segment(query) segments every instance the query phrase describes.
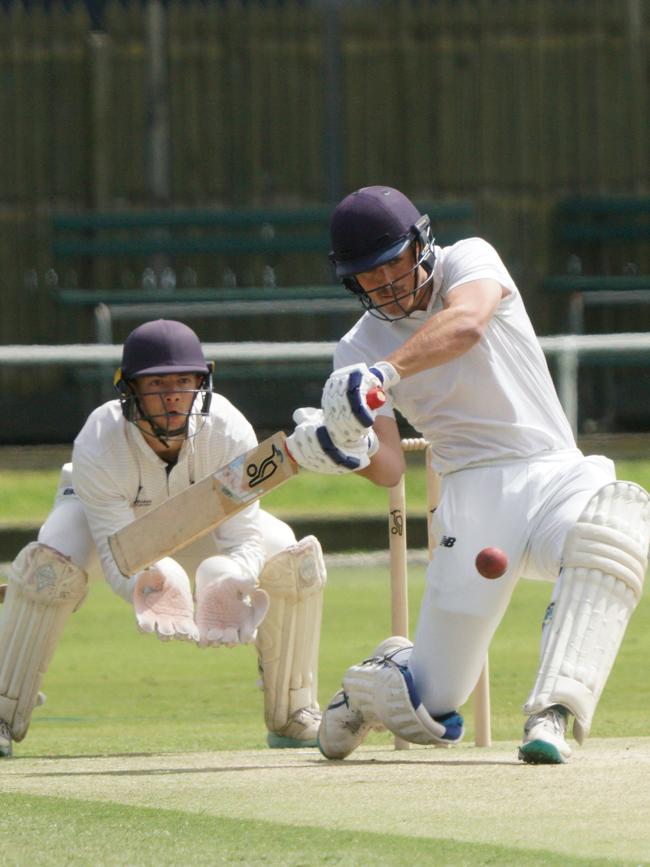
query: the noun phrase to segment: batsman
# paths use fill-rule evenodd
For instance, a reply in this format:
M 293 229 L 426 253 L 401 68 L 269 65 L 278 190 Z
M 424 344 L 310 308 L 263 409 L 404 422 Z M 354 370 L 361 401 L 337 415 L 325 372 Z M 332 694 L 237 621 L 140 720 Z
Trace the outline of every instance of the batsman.
M 13 742 L 25 738 L 34 708 L 43 698 L 39 687 L 70 615 L 82 605 L 88 590 L 88 574 L 97 558 L 112 589 L 132 608 L 138 629 L 164 640 L 189 640 L 205 648 L 256 642 L 269 747 L 315 746 L 320 717 L 317 695 L 317 664 L 323 595 L 326 573 L 320 545 L 313 535 L 297 541 L 291 528 L 252 502 L 216 529 L 181 550 L 176 557 L 164 557 L 133 575 L 121 574 L 109 548 L 108 536 L 256 446 L 256 435 L 245 417 L 223 396 L 212 391 L 212 366 L 206 362 L 198 336 L 182 322 L 163 319 L 144 323 L 131 332 L 123 346 L 122 363 L 114 379 L 118 396 L 93 411 L 74 442 L 71 463 L 64 465 L 53 508 L 36 539 L 22 550 L 11 564 L 5 602 L 0 608 L 0 756 L 10 756 Z
M 464 723 L 458 709 L 467 701 L 479 677 L 490 643 L 520 576 L 555 582 L 542 627 L 539 667 L 524 707 L 525 721 L 519 756 L 524 762 L 558 764 L 570 759 L 569 724 L 579 745 L 589 734 L 594 713 L 644 583 L 650 533 L 650 498 L 639 485 L 616 479 L 614 465 L 607 457 L 582 455 L 559 402 L 545 360 L 518 289 L 496 251 L 484 240 L 472 237 L 446 247 L 436 246 L 429 220 L 398 189 L 374 185 L 353 192 L 337 205 L 331 221 L 332 260 L 339 280 L 358 299 L 366 312 L 336 346 L 333 372 L 324 386 L 321 409 L 303 408 L 295 412 L 296 429 L 288 441 L 293 455 L 306 469 L 337 473 L 356 470 L 378 485 L 394 486 L 405 469 L 395 409 L 431 443 L 434 468 L 441 476 L 441 498 L 431 522 L 437 544 L 428 567 L 425 590 L 413 643 L 401 637 L 386 638 L 363 662 L 351 666 L 322 717 L 318 745 L 327 759 L 342 759 L 351 753 L 373 727 L 384 727 L 409 743 L 451 745 L 462 739 Z M 476 554 L 485 547 L 500 547 L 507 555 L 509 567 L 499 579 L 486 581 L 475 569 Z M 370 406 L 366 395 L 380 385 L 389 397 L 380 409 Z

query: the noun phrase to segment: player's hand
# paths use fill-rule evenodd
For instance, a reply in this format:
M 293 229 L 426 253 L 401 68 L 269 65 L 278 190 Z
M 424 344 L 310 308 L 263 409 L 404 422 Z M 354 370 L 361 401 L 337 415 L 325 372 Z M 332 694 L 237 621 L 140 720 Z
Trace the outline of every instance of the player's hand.
M 184 569 L 173 558 L 164 558 L 154 565 L 136 574 L 133 601 L 138 629 L 144 633 L 155 633 L 160 640 L 166 641 L 172 639 L 197 641 L 199 636 L 194 619 L 193 601 L 189 579 Z
M 364 364 L 356 364 L 334 370 L 324 385 L 321 402 L 324 416 L 324 422 L 333 439 L 342 447 L 356 444 L 361 437 L 367 434 L 369 428 L 375 423 L 377 407 L 370 406 L 368 395 L 370 391 L 379 387 L 385 390 L 389 389 L 400 381 L 400 376 L 390 363 L 381 361 L 369 368 Z
M 366 468 L 370 462 L 370 458 L 378 448 L 378 441 L 375 433 L 366 429 L 357 440 L 342 447 L 331 435 L 324 423 L 322 410 L 309 407 L 297 409 L 292 416 L 297 428 L 287 439 L 286 444 L 288 451 L 300 466 L 310 471 L 327 474 L 342 474 Z
M 270 602 L 268 594 L 257 587 L 256 579 L 245 576 L 236 562 L 227 556 L 216 555 L 203 561 L 197 569 L 196 578 L 196 595 L 197 599 L 196 620 L 198 626 L 200 647 L 225 645 L 230 647 L 251 642 L 256 636 L 257 628 L 267 613 Z

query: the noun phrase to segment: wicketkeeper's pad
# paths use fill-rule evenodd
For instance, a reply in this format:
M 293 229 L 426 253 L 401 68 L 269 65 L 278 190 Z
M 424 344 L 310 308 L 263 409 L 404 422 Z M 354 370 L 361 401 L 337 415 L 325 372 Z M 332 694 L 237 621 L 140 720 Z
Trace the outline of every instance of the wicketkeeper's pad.
M 270 595 L 270 609 L 258 629 L 256 642 L 261 680 L 264 693 L 265 719 L 268 731 L 281 733 L 293 714 L 301 708 L 318 708 L 317 691 L 317 673 L 324 586 L 326 582 L 326 570 L 319 541 L 314 537 L 309 535 L 295 545 L 286 548 L 267 562 L 259 578 L 261 587 Z
M 648 547 L 650 539 L 650 498 L 644 489 L 634 483 L 618 481 L 606 485 L 593 495 L 566 539 L 559 588 L 550 620 L 545 626 L 543 649 L 536 682 L 524 708 L 524 712 L 531 715 L 555 704 L 564 705 L 575 717 L 573 732 L 577 742 L 582 743 L 589 733 L 596 706 L 612 667 L 630 617 L 641 596 L 648 559 Z
M 87 574 L 68 558 L 49 546 L 33 541 L 19 553 L 9 569 L 9 580 L 4 604 L 0 610 L 0 718 L 8 723 L 14 741 L 23 740 L 29 726 L 33 709 L 37 703 L 40 685 L 70 614 L 82 604 L 87 592 Z

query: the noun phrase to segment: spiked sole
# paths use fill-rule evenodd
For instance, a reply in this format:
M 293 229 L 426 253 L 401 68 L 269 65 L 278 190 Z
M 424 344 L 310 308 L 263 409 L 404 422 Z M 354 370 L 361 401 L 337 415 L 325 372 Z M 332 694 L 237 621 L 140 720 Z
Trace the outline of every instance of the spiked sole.
M 554 745 L 541 739 L 537 739 L 529 742 L 520 747 L 518 755 L 519 759 L 526 763 L 537 764 L 564 764 L 566 760 Z

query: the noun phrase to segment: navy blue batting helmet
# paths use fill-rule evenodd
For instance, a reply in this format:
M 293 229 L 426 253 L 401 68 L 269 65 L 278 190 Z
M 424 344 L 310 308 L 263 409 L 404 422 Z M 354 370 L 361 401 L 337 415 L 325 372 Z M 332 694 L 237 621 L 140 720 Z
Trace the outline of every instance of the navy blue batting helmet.
M 159 319 L 141 324 L 131 332 L 124 343 L 121 368 L 122 377 L 127 380 L 140 376 L 188 372 L 208 374 L 210 370 L 205 359 L 199 338 L 190 327 L 179 321 Z
M 359 300 L 364 308 L 379 318 L 391 320 L 410 315 L 410 310 L 403 308 L 403 315 L 389 314 L 384 311 L 410 296 L 414 297 L 430 290 L 435 259 L 434 242 L 428 215 L 422 215 L 410 199 L 396 189 L 386 186 L 368 186 L 355 191 L 342 200 L 334 211 L 330 227 L 332 248 L 330 259 L 335 267 L 336 276 Z M 411 245 L 416 252 L 414 263 L 409 272 L 414 274 L 413 286 L 409 291 L 399 296 L 394 289 L 394 296 L 381 304 L 363 290 L 355 276 L 385 264 L 400 256 Z M 420 280 L 421 268 L 425 276 Z
M 332 250 L 330 257 L 336 268 L 336 276 L 341 279 L 372 269 L 396 257 L 415 240 L 417 232 L 416 227 L 422 216 L 414 204 L 403 194 L 394 188 L 383 186 L 369 186 L 357 190 L 342 200 L 334 211 L 331 222 L 331 234 Z

